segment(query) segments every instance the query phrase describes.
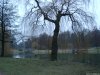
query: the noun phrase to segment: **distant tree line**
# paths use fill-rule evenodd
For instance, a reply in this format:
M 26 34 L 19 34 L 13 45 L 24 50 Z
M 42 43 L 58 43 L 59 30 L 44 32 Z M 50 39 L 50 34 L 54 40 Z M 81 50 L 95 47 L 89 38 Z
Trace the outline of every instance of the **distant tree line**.
M 58 39 L 58 43 L 59 49 L 84 49 L 94 47 L 100 47 L 100 30 L 96 28 L 92 29 L 94 30 L 83 29 L 85 30 L 78 32 L 75 33 L 70 31 L 63 32 L 59 34 Z M 20 49 L 22 47 L 23 47 L 24 44 L 25 48 L 30 48 L 42 50 L 48 50 L 49 49 L 50 51 L 51 48 L 52 38 L 53 37 L 45 33 L 44 33 L 42 34 L 38 37 L 32 37 L 31 40 L 28 40 L 23 43 L 23 42 L 18 45 Z

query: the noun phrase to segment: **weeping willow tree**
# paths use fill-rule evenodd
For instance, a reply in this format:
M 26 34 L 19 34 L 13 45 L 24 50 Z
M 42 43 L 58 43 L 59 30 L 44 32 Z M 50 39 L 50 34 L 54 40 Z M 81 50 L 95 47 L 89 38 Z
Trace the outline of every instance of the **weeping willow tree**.
M 88 11 L 84 10 L 84 6 L 88 4 L 90 0 L 44 0 L 46 1 L 39 0 L 35 0 L 29 4 L 31 4 L 30 8 L 31 7 L 32 7 L 31 10 L 27 13 L 29 14 L 26 14 L 27 21 L 29 21 L 29 24 L 33 26 L 34 28 L 40 25 L 40 24 L 43 25 L 49 25 L 48 21 L 49 22 L 52 23 L 52 26 L 53 24 L 55 28 L 54 29 L 52 40 L 51 55 L 51 60 L 53 61 L 57 60 L 58 46 L 58 36 L 60 28 L 60 26 L 66 25 L 67 28 L 68 24 L 66 23 L 71 22 L 69 23 L 72 28 L 72 30 L 76 32 L 77 31 L 79 31 L 86 27 L 88 25 L 93 25 L 93 20 L 94 20 L 92 16 L 88 13 L 86 12 Z M 67 20 L 64 20 L 65 19 Z

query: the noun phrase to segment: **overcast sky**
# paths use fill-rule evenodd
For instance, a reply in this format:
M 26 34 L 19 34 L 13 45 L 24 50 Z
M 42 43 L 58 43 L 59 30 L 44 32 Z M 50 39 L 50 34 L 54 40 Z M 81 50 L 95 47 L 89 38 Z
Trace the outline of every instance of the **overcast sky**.
M 98 27 L 100 27 L 100 8 L 99 10 L 100 4 L 100 0 L 95 0 L 91 2 L 89 8 L 87 6 L 86 9 L 87 10 L 92 13 L 93 13 L 93 14 L 95 17 L 95 19 L 97 23 Z M 24 1 L 26 0 L 12 0 L 14 4 L 15 2 L 17 6 L 18 4 L 18 14 L 22 17 L 20 18 L 24 17 L 25 12 L 25 8 L 24 3 L 25 5 Z M 68 29 L 68 27 L 64 27 L 64 26 L 60 29 L 63 31 L 66 31 L 64 30 Z M 26 29 L 25 33 L 29 33 L 29 29 L 27 31 Z M 50 28 L 48 31 L 52 31 Z M 53 32 L 48 32 L 51 34 Z M 22 29 L 22 27 L 20 28 Z M 25 28 L 27 29 L 27 27 Z M 45 1 L 46 0 L 44 0 L 44 1 Z M 51 0 L 49 0 L 49 1 L 50 1 Z M 19 23 L 20 25 L 20 22 Z M 48 26 L 48 28 L 49 28 L 49 27 Z M 45 31 L 45 30 L 44 29 L 44 31 Z M 22 32 L 23 32 L 24 31 L 22 31 Z
M 95 13 L 95 15 L 97 23 L 99 26 L 100 28 L 100 0 L 95 0 L 94 3 L 94 8 L 93 13 Z

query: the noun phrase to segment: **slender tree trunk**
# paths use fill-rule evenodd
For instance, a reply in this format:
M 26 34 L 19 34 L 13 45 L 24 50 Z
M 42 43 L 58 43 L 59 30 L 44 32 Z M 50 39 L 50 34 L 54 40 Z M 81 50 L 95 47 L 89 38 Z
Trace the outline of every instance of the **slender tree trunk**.
M 2 46 L 1 53 L 1 57 L 4 57 L 4 50 L 5 38 L 5 29 L 3 19 L 2 20 L 1 26 L 2 34 L 2 38 L 1 36 L 2 40 L 1 42 Z
M 2 42 L 1 40 L 2 48 L 1 53 L 1 57 L 4 57 L 4 33 L 5 35 L 4 31 L 4 27 L 2 23 L 2 28 L 3 26 L 2 31 Z
M 2 36 L 2 41 L 1 42 L 2 46 L 1 53 L 1 57 L 4 57 L 4 49 L 5 37 L 5 32 L 4 19 L 4 14 L 3 16 L 4 12 L 3 9 L 4 11 L 4 0 L 3 0 L 2 7 L 2 13 L 1 17 L 2 15 L 1 20 L 1 24 Z
M 59 29 L 59 22 L 57 23 L 55 23 L 55 28 L 52 40 L 52 47 L 51 51 L 52 49 L 51 54 L 51 61 L 53 61 L 57 60 L 58 47 L 58 41 L 57 43 L 58 39 Z

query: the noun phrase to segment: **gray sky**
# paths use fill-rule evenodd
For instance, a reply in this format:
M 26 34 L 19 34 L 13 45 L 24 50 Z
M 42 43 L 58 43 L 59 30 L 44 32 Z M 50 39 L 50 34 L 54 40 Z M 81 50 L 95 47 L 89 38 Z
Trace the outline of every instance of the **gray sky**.
M 94 9 L 95 8 L 93 12 L 95 13 L 95 15 L 97 23 L 99 26 L 100 28 L 100 0 L 95 0 L 94 7 L 95 5 Z
M 86 9 L 87 10 L 92 13 L 93 13 L 93 14 L 95 17 L 95 19 L 99 28 L 100 28 L 100 22 L 99 24 L 100 20 L 100 9 L 99 8 L 100 4 L 100 0 L 95 0 L 91 2 L 89 8 L 87 6 Z M 25 10 L 24 3 L 25 5 L 24 0 L 19 0 L 21 1 L 17 0 L 11 0 L 15 3 L 17 3 L 18 7 L 18 13 L 21 17 L 21 20 L 23 16 L 24 18 Z M 61 28 L 61 31 L 66 31 L 64 30 L 70 29 L 68 27 L 64 26 Z M 52 34 L 53 28 L 52 31 L 50 28 L 49 30 L 50 26 L 49 25 L 48 30 L 48 33 L 51 34 Z M 25 34 L 30 32 L 28 28 L 28 31 L 26 26 L 26 29 L 24 28 L 25 29 L 23 30 L 27 30 L 23 32 L 25 33 Z M 22 27 L 23 29 L 23 27 L 24 26 L 19 27 L 22 29 L 22 33 L 23 31 Z M 45 28 L 44 31 L 46 31 Z M 39 28 L 38 30 L 40 30 Z M 37 34 L 39 34 L 38 32 Z M 45 1 L 46 0 L 44 0 L 44 1 Z M 50 1 L 51 0 L 49 0 L 49 1 Z M 16 2 L 17 1 L 19 2 Z M 20 25 L 20 22 L 19 23 Z M 42 29 L 42 31 L 43 31 L 43 30 Z

